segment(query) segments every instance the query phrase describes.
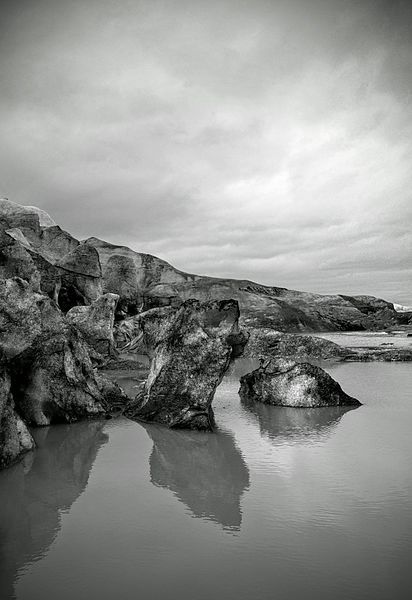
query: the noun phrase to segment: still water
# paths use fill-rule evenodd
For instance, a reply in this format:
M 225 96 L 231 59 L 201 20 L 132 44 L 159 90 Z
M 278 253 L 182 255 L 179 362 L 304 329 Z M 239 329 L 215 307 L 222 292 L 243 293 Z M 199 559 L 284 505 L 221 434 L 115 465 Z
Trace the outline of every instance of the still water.
M 156 426 L 145 426 L 123 419 L 38 429 L 35 433 L 39 449 L 21 463 L 0 474 L 0 596 L 2 600 L 93 600 L 130 599 L 211 600 L 289 600 L 313 598 L 320 600 L 400 600 L 412 598 L 412 367 L 405 363 L 340 364 L 327 368 L 349 394 L 359 398 L 365 405 L 354 410 L 330 409 L 293 409 L 256 405 L 252 408 L 241 404 L 237 395 L 239 371 L 251 366 L 239 363 L 218 389 L 214 403 L 219 430 L 214 434 L 174 431 Z

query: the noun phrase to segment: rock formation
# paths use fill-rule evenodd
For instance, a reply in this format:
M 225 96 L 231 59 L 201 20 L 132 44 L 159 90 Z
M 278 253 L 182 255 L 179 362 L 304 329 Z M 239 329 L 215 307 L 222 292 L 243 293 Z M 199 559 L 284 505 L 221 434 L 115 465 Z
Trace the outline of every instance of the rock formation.
M 326 360 L 356 362 L 381 361 L 391 362 L 396 361 L 403 362 L 412 361 L 412 348 L 394 348 L 389 345 L 384 345 L 385 347 L 345 347 L 321 337 L 284 333 L 266 328 L 251 329 L 249 339 L 244 352 L 244 357 L 255 358 L 287 358 L 302 362 L 318 363 Z
M 58 227 L 46 213 L 32 207 L 24 207 L 7 200 L 0 200 L 0 277 L 19 276 L 27 280 L 36 279 L 40 290 L 57 300 L 64 312 L 77 305 L 89 305 L 103 293 L 119 294 L 118 317 L 129 317 L 147 309 L 169 305 L 175 307 L 187 299 L 196 299 L 200 301 L 234 299 L 238 301 L 241 312 L 241 324 L 249 329 L 266 328 L 287 332 L 381 329 L 408 322 L 404 314 L 396 311 L 392 303 L 369 296 L 323 295 L 296 291 L 274 286 L 265 286 L 250 281 L 207 277 L 182 272 L 157 257 L 137 252 L 123 246 L 117 246 L 95 238 L 90 238 L 81 242 Z
M 32 286 L 21 278 L 0 280 L 0 320 L 1 394 L 0 452 L 3 467 L 32 446 L 31 439 L 24 424 L 43 425 L 59 422 L 70 422 L 91 417 L 102 416 L 126 402 L 127 398 L 118 387 L 93 369 L 86 342 L 76 328 L 69 324 L 53 300 L 43 294 L 33 291 Z
M 357 406 L 362 405 L 358 400 L 347 395 L 333 378 L 321 368 L 307 363 L 297 363 L 293 361 L 279 359 L 265 362 L 257 369 L 243 376 L 240 380 L 240 388 L 239 393 L 242 400 L 247 401 L 256 401 L 281 406 L 310 408 L 328 406 Z
M 306 336 L 295 334 L 284 333 L 267 328 L 251 329 L 249 339 L 244 354 L 245 357 L 256 358 L 292 358 L 301 362 L 314 360 L 319 361 L 331 359 L 344 359 L 352 357 L 356 354 L 353 350 L 341 346 L 331 341 L 318 337 Z
M 18 414 L 15 409 L 13 397 L 11 391 L 11 378 L 4 366 L 0 364 L 0 469 L 7 467 L 17 460 L 28 451 L 33 449 L 35 445 L 32 437 L 25 424 Z
M 114 353 L 115 346 L 113 334 L 113 328 L 116 308 L 119 297 L 118 295 L 109 293 L 101 296 L 89 306 L 77 306 L 70 309 L 66 315 L 67 321 L 75 326 L 82 334 L 87 343 L 99 353 L 103 355 L 110 355 Z
M 148 379 L 142 392 L 128 412 L 127 416 L 147 421 L 155 421 L 172 427 L 211 430 L 214 422 L 211 404 L 215 391 L 228 367 L 232 358 L 240 355 L 247 338 L 238 328 L 239 308 L 237 302 L 232 300 L 203 302 L 187 301 L 177 310 L 170 307 L 149 310 L 142 314 L 140 323 L 146 343 L 151 350 L 152 360 Z

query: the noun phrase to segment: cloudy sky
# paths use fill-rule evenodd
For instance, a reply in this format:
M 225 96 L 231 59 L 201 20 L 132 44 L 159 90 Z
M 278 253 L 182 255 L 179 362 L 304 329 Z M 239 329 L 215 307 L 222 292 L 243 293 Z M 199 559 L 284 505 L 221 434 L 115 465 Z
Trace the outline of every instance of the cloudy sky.
M 162 257 L 182 270 L 218 276 L 248 278 L 267 284 L 327 293 L 371 293 L 399 303 L 412 304 L 412 2 L 387 0 L 1 0 L 0 25 L 0 194 L 19 203 L 37 205 L 49 212 L 65 229 L 82 238 L 93 235 Z

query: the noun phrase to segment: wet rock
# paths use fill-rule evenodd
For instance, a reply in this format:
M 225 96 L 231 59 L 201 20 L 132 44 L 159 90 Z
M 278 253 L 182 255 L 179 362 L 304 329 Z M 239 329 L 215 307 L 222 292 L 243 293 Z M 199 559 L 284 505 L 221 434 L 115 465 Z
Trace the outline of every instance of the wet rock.
M 263 362 L 259 368 L 241 378 L 239 394 L 243 401 L 257 401 L 278 406 L 301 407 L 307 408 L 327 406 L 357 406 L 362 405 L 358 400 L 347 395 L 340 386 L 331 376 L 318 366 L 281 359 Z
M 116 307 L 119 297 L 117 294 L 104 294 L 90 305 L 74 307 L 65 315 L 68 322 L 77 327 L 89 345 L 100 354 L 109 356 L 114 353 L 114 345 L 113 329 Z
M 34 441 L 24 422 L 16 412 L 13 397 L 11 390 L 11 378 L 5 366 L 0 364 L 0 469 L 9 466 L 18 460 L 27 452 L 33 449 L 35 445 Z
M 61 289 L 59 293 L 59 304 L 64 313 L 76 306 L 90 304 L 103 294 L 102 274 L 99 257 L 97 252 L 93 247 L 83 244 L 79 244 L 73 251 L 66 255 L 57 263 L 60 269 L 61 277 Z
M 117 403 L 128 400 L 121 390 L 105 383 L 101 376 L 97 376 L 92 364 L 86 343 L 78 330 L 66 322 L 64 316 L 53 301 L 48 297 L 33 291 L 28 283 L 21 279 L 16 278 L 0 282 L 0 348 L 11 377 L 12 392 L 17 411 L 27 424 L 44 425 L 57 422 L 68 422 L 101 415 L 111 410 L 115 395 Z
M 244 356 L 252 358 L 276 358 L 278 357 L 289 358 L 299 361 L 319 361 L 333 359 L 345 359 L 354 356 L 356 353 L 352 350 L 341 346 L 331 341 L 318 337 L 284 333 L 267 328 L 251 329 L 250 336 L 247 345 L 244 351 Z
M 193 300 L 185 302 L 178 310 L 170 307 L 149 310 L 142 314 L 140 323 L 146 343 L 151 352 L 152 360 L 148 379 L 142 392 L 127 414 L 132 418 L 162 423 L 170 427 L 177 427 L 208 430 L 213 428 L 214 420 L 211 405 L 215 391 L 228 367 L 231 359 L 239 354 L 247 339 L 244 333 L 238 328 L 239 308 L 237 302 L 232 300 L 201 303 Z

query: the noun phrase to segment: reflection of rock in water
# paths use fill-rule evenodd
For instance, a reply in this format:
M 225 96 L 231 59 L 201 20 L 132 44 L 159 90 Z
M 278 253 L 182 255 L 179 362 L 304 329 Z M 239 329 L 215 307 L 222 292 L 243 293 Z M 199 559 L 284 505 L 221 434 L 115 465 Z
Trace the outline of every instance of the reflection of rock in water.
M 314 408 L 303 408 L 281 407 L 269 405 L 258 402 L 248 402 L 242 401 L 244 407 L 255 415 L 259 423 L 261 433 L 267 435 L 270 439 L 276 443 L 284 443 L 285 441 L 301 443 L 310 443 L 318 441 L 329 436 L 332 431 L 337 425 L 344 414 L 350 410 L 354 410 L 358 407 L 345 406 L 341 406 Z
M 108 436 L 102 432 L 105 422 L 92 421 L 68 425 L 58 425 L 39 429 L 34 432 L 38 448 L 35 452 L 25 457 L 23 461 L 0 474 L 0 597 L 5 600 L 14 597 L 13 586 L 18 571 L 26 565 L 41 558 L 45 554 L 60 528 L 60 512 L 70 507 L 86 487 L 90 471 L 99 449 L 107 440 Z
M 240 497 L 249 484 L 249 472 L 232 436 L 226 432 L 218 431 L 212 434 L 208 433 L 185 431 L 176 431 L 154 425 L 145 427 L 154 444 L 150 459 L 151 482 L 155 485 L 168 488 L 188 507 L 195 517 L 208 519 L 221 524 L 224 529 L 239 530 L 241 522 Z

